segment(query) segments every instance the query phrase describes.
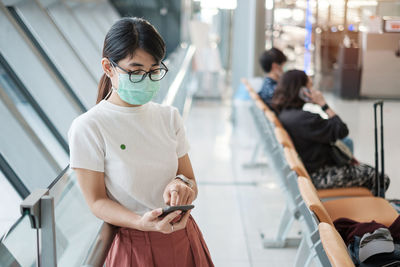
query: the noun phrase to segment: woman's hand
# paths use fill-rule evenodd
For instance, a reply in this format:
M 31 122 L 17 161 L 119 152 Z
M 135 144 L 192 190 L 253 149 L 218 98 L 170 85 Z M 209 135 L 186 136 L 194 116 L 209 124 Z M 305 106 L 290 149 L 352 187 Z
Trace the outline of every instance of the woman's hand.
M 196 196 L 195 191 L 192 189 L 182 181 L 178 179 L 175 179 L 169 183 L 166 187 L 163 194 L 163 197 L 166 204 L 171 206 L 182 205 L 187 205 L 192 204 Z
M 310 92 L 304 91 L 305 95 L 309 97 L 311 100 L 311 102 L 320 106 L 322 106 L 326 104 L 325 98 L 321 92 L 321 91 L 314 89 L 310 89 Z
M 187 221 L 190 215 L 190 211 L 186 212 L 182 219 L 177 223 L 172 223 L 182 212 L 178 210 L 167 215 L 163 218 L 158 218 L 162 213 L 162 209 L 160 208 L 145 213 L 141 218 L 139 223 L 141 231 L 154 231 L 163 233 L 168 234 L 178 230 L 184 229 L 186 227 Z
M 320 106 L 323 107 L 326 103 L 325 99 L 322 93 L 318 90 L 314 89 L 310 89 L 310 92 L 305 92 L 305 93 L 311 100 L 311 102 Z M 328 107 L 327 111 L 326 109 L 325 111 L 328 116 L 328 118 L 331 118 L 336 115 L 332 108 Z

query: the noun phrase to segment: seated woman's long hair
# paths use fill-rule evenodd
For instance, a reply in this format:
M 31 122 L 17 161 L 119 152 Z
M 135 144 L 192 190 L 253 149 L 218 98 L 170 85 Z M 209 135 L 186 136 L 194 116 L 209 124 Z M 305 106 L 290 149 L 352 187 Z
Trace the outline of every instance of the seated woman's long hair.
M 299 92 L 302 87 L 307 85 L 308 81 L 308 77 L 304 71 L 296 70 L 289 70 L 283 74 L 277 86 L 273 97 L 271 103 L 271 105 L 276 112 L 278 113 L 285 109 L 301 109 L 306 102 L 299 97 Z

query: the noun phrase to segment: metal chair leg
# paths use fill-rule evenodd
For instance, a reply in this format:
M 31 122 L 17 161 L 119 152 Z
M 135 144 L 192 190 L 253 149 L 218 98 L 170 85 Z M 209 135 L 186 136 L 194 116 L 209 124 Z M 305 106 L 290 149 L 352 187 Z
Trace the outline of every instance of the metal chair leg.
M 308 242 L 307 243 L 306 237 L 302 236 L 304 237 L 302 238 L 296 254 L 294 267 L 304 267 L 309 260 L 310 255 L 311 253 Z
M 257 162 L 257 159 L 260 153 L 259 154 L 260 148 L 262 152 L 263 151 L 265 146 L 263 141 L 261 140 L 259 140 L 253 150 L 252 156 L 250 162 L 246 163 L 245 162 L 242 166 L 247 169 L 252 168 L 257 168 L 266 167 L 268 164 L 265 162 Z
M 279 228 L 275 238 L 273 239 L 263 239 L 263 247 L 266 248 L 276 248 L 295 247 L 299 246 L 300 242 L 300 238 L 288 238 L 287 236 L 290 230 L 294 220 L 294 216 L 293 212 L 289 209 L 289 205 L 287 204 L 286 204 L 282 214 L 280 220 Z

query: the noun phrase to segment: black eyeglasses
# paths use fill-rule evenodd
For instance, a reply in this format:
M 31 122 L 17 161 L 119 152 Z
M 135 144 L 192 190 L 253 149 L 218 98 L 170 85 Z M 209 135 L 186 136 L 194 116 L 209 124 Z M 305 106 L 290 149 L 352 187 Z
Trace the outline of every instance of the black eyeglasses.
M 121 67 L 112 60 L 110 58 L 109 60 L 112 64 L 113 65 L 117 67 L 129 75 L 129 80 L 134 83 L 138 83 L 142 81 L 146 78 L 147 74 L 149 76 L 150 80 L 154 81 L 158 81 L 165 77 L 165 76 L 168 71 L 168 69 L 162 61 L 161 63 L 161 67 L 159 68 L 148 71 L 142 70 L 129 71 Z

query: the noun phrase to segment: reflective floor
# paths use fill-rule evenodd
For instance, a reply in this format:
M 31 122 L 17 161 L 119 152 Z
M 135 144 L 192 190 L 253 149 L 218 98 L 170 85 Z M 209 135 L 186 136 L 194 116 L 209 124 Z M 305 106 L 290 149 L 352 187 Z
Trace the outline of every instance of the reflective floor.
M 248 108 L 249 102 L 236 100 L 234 104 L 235 108 L 235 127 L 231 121 L 231 104 L 207 101 L 195 101 L 186 123 L 188 136 L 192 148 L 189 153 L 199 185 L 199 196 L 195 203 L 196 207 L 193 214 L 199 225 L 207 242 L 216 266 L 290 266 L 294 263 L 296 249 L 263 249 L 261 234 L 271 239 L 277 230 L 281 211 L 284 207 L 284 197 L 275 178 L 274 170 L 269 166 L 249 169 L 245 167 L 250 160 L 253 149 L 257 142 L 258 133 Z M 327 101 L 348 125 L 355 147 L 355 156 L 361 161 L 374 165 L 374 142 L 372 101 L 349 101 L 339 99 L 332 95 L 326 95 Z M 397 118 L 400 114 L 400 105 L 396 102 L 386 102 L 384 107 L 386 172 L 391 178 L 392 182 L 387 193 L 387 198 L 400 198 L 400 172 L 396 167 L 396 163 L 400 158 L 400 141 L 396 134 L 400 128 Z M 299 236 L 300 224 L 296 222 L 291 232 L 291 237 Z M 258 161 L 265 163 L 266 159 L 261 156 Z
M 199 197 L 195 203 L 196 207 L 193 213 L 204 235 L 216 266 L 288 266 L 293 263 L 296 251 L 295 249 L 282 249 L 266 250 L 262 248 L 261 234 L 272 238 L 277 228 L 281 210 L 284 206 L 284 197 L 280 191 L 272 169 L 263 167 L 252 169 L 247 169 L 242 166 L 249 162 L 253 149 L 256 144 L 258 136 L 248 109 L 248 103 L 237 103 L 236 118 L 236 127 L 233 126 L 230 119 L 231 109 L 229 104 L 222 104 L 218 102 L 195 102 L 187 121 L 186 121 L 188 136 L 191 146 L 190 154 L 195 172 L 199 185 Z M 260 161 L 266 162 L 261 156 Z

